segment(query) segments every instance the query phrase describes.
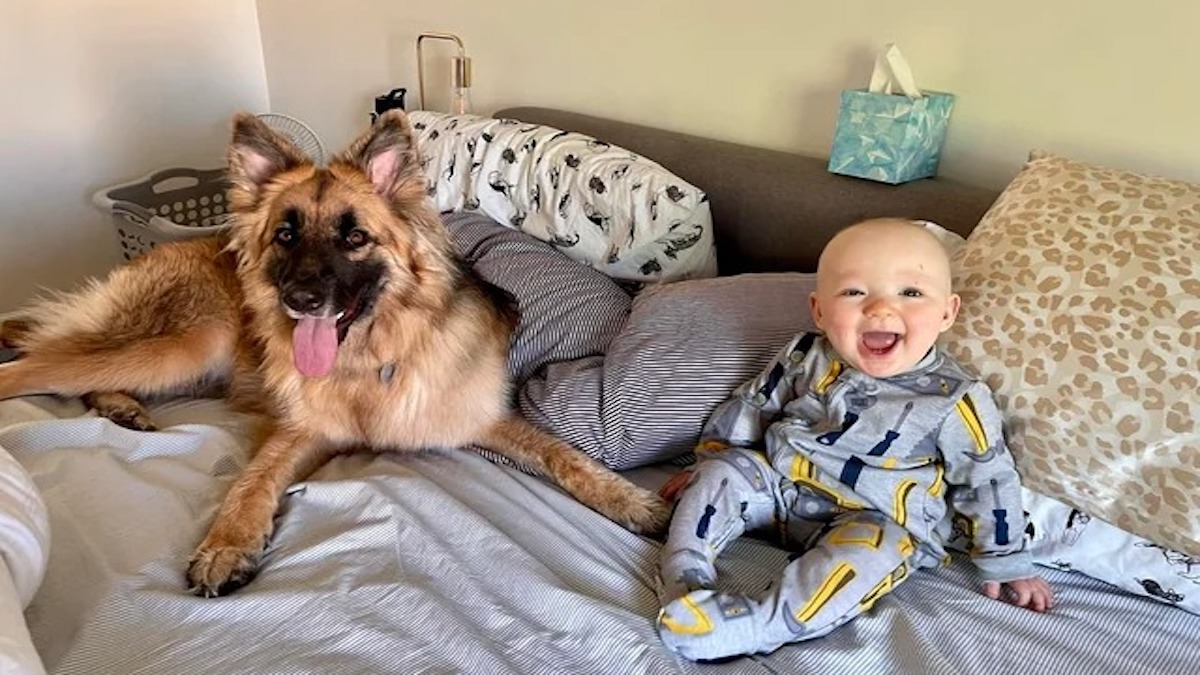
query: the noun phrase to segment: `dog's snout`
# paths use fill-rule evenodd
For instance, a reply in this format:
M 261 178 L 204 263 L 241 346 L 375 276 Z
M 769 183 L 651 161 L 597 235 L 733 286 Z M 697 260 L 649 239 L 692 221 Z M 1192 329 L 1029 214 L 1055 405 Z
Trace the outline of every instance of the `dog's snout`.
M 311 313 L 320 309 L 325 303 L 325 295 L 307 286 L 294 286 L 285 290 L 282 296 L 283 303 L 291 310 L 302 313 Z

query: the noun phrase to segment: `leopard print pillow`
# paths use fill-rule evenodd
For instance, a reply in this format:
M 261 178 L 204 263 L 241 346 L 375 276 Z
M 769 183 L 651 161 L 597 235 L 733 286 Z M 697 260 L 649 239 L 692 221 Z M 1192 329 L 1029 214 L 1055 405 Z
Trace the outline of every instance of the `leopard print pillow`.
M 1200 557 L 1200 296 L 1200 185 L 1098 167 L 1036 151 L 953 258 L 955 285 L 963 300 L 960 319 L 944 339 L 949 353 L 980 372 L 993 388 L 1008 421 L 1007 437 L 1027 486 L 1157 543 Z

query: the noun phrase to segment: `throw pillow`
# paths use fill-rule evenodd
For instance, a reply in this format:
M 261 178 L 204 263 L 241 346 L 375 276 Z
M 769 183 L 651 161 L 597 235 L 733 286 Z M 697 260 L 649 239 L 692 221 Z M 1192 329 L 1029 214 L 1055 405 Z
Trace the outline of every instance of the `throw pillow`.
M 944 342 L 950 354 L 984 375 L 1008 421 L 1007 437 L 1028 487 L 1171 549 L 1200 555 L 1200 314 L 1200 185 L 1095 166 L 1048 153 L 1034 153 L 954 257 L 955 285 L 963 300 L 960 318 Z

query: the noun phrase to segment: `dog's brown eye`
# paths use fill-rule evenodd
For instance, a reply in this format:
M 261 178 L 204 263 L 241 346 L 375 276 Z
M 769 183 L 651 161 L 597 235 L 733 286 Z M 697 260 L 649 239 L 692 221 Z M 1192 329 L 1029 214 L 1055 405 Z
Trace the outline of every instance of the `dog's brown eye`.
M 289 225 L 283 225 L 276 229 L 274 238 L 275 242 L 286 245 L 295 241 L 296 235 L 293 228 Z
M 348 245 L 353 248 L 358 248 L 368 243 L 369 239 L 369 235 L 362 229 L 354 229 L 346 235 L 345 240 Z

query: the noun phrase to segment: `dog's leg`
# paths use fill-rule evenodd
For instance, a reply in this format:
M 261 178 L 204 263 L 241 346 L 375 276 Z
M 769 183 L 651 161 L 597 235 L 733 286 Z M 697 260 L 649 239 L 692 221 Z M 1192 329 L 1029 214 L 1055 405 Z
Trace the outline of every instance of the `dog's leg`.
M 511 415 L 489 429 L 479 443 L 517 462 L 527 464 L 549 477 L 579 501 L 634 532 L 650 534 L 661 533 L 665 528 L 670 515 L 670 507 L 657 495 L 637 486 L 603 466 L 567 443 L 541 431 L 521 418 Z
M 128 395 L 118 392 L 91 392 L 82 395 L 84 404 L 95 409 L 99 415 L 109 419 L 119 425 L 130 429 L 142 431 L 152 431 L 156 428 L 150 420 L 148 412 L 138 400 Z M 31 334 L 35 326 L 31 320 L 18 316 L 0 322 L 0 347 L 14 348 L 19 353 L 27 336 Z
M 191 591 L 206 598 L 227 594 L 248 583 L 255 576 L 264 549 L 273 531 L 273 520 L 283 493 L 293 483 L 310 472 L 328 457 L 322 443 L 318 439 L 298 431 L 277 428 L 254 455 L 246 468 L 231 487 L 208 533 L 191 558 L 187 572 L 187 580 Z
M 157 429 L 151 421 L 147 410 L 136 398 L 120 392 L 92 392 L 82 396 L 84 404 L 96 410 L 99 415 L 106 418 L 123 427 L 138 431 L 153 431 Z

